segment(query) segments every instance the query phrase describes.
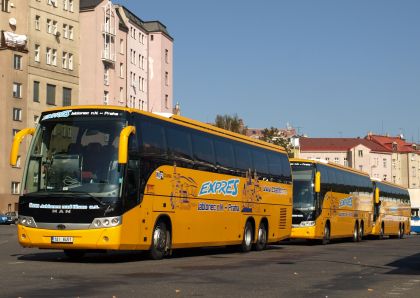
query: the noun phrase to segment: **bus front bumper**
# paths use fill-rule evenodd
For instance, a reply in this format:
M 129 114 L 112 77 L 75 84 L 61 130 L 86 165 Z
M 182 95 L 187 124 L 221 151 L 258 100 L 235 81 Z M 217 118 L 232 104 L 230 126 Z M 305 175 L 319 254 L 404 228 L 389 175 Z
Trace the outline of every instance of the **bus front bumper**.
M 75 230 L 53 230 L 27 227 L 19 224 L 17 230 L 19 243 L 24 247 L 33 247 L 49 249 L 86 249 L 113 250 L 124 249 L 121 245 L 121 226 L 97 229 Z
M 316 227 L 314 226 L 310 226 L 312 227 L 292 227 L 291 234 L 291 238 L 294 239 L 317 239 L 316 234 Z

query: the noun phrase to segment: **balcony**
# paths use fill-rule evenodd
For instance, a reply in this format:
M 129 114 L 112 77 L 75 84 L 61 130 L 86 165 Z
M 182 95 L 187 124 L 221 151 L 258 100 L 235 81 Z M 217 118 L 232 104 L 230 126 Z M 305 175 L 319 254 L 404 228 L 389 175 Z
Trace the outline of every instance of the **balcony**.
M 116 34 L 115 30 L 116 31 L 114 26 L 112 26 L 108 23 L 106 23 L 101 25 L 102 33 L 104 34 L 108 34 L 113 36 L 117 35 Z
M 28 52 L 27 45 L 27 36 L 25 35 L 16 34 L 14 33 L 2 30 L 1 32 L 0 41 L 0 50 L 8 49 L 21 52 Z
M 114 53 L 109 50 L 102 50 L 101 56 L 102 60 L 102 61 L 110 63 L 115 63 L 116 60 L 115 53 Z

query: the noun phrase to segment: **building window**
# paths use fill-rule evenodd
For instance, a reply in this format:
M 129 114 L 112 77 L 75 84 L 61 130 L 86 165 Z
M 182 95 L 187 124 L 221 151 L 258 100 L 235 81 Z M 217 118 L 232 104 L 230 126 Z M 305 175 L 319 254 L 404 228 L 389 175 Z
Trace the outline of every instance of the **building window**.
M 384 157 L 383 162 L 383 167 L 386 168 L 387 168 L 387 161 Z
M 348 161 L 347 157 L 344 157 L 344 166 L 348 166 Z
M 18 156 L 17 158 L 16 165 L 12 166 L 15 168 L 20 168 L 21 164 L 21 156 Z
M 167 108 L 168 110 L 169 106 L 169 97 L 166 93 L 165 98 L 165 108 Z
M 14 180 L 11 184 L 11 193 L 14 194 L 19 194 L 20 192 L 20 182 L 14 182 Z
M 16 121 L 22 121 L 22 110 L 18 108 L 13 108 L 13 120 Z
M 69 11 L 72 12 L 74 11 L 74 1 L 73 0 L 69 0 Z
M 106 105 L 109 103 L 109 93 L 108 91 L 104 91 L 104 96 L 103 100 L 105 106 Z
M 168 58 L 169 60 L 168 56 L 168 52 L 169 53 L 168 49 L 165 49 L 165 62 L 168 63 L 169 63 Z
M 340 158 L 336 157 L 334 158 L 334 162 L 338 164 L 339 163 L 339 159 Z
M 52 6 L 57 7 L 57 1 L 59 0 L 48 0 L 47 3 L 47 4 Z
M 120 39 L 120 54 L 124 54 L 124 40 L 122 39 Z
M 52 49 L 47 47 L 46 52 L 46 64 L 51 65 L 51 59 L 52 53 Z
M 34 81 L 33 84 L 33 101 L 35 102 L 39 102 L 39 90 L 40 82 L 38 81 Z
M 120 69 L 119 74 L 120 78 L 123 78 L 124 76 L 124 67 L 123 63 L 120 63 Z
M 51 64 L 55 66 L 57 65 L 57 51 L 58 50 L 54 49 L 52 51 L 52 57 Z
M 73 54 L 68 53 L 68 68 L 69 70 L 73 70 Z
M 358 155 L 359 157 L 363 157 L 363 150 L 358 150 Z
M 36 43 L 35 48 L 35 52 L 34 50 L 35 56 L 34 55 L 35 62 L 40 62 L 40 45 L 37 45 Z
M 14 57 L 14 69 L 17 70 L 21 70 L 22 64 L 22 56 L 18 55 L 15 54 Z
M 104 68 L 104 85 L 109 86 L 109 66 L 105 65 Z
M 71 105 L 72 89 L 70 88 L 63 87 L 63 106 L 69 106 Z
M 56 87 L 55 85 L 47 84 L 47 104 L 51 105 L 55 105 Z
M 62 67 L 63 69 L 67 69 L 68 67 L 68 54 L 67 52 L 63 52 L 62 57 Z
M 37 125 L 39 120 L 39 116 L 35 115 L 34 116 L 34 124 Z
M 51 19 L 47 19 L 47 33 L 51 34 L 53 31 L 52 25 L 52 21 Z
M 412 168 L 412 177 L 416 177 L 416 168 L 414 165 Z
M 63 24 L 63 36 L 66 40 L 69 36 L 68 31 L 68 26 L 67 24 Z
M 386 181 L 387 179 L 387 175 L 385 173 L 383 176 L 383 181 Z
M 21 98 L 22 96 L 22 84 L 14 82 L 13 85 L 13 97 L 16 98 Z
M 63 10 L 68 11 L 68 0 L 63 0 Z
M 12 129 L 12 137 L 16 137 L 14 136 L 21 130 L 17 129 Z
M 151 41 L 155 40 L 154 39 L 154 35 L 151 35 L 150 38 Z
M 1 8 L 3 12 L 9 12 L 9 0 L 3 0 L 2 3 L 2 4 Z
M 124 101 L 124 91 L 123 87 L 120 87 L 120 92 L 119 97 L 120 103 L 123 103 Z
M 53 21 L 52 26 L 52 33 L 55 35 L 57 35 L 58 28 L 57 23 L 57 21 Z
M 168 81 L 169 83 L 169 77 L 168 72 L 165 72 L 165 85 L 167 86 L 169 85 Z
M 363 165 L 359 165 L 359 170 L 362 171 L 363 171 Z
M 73 35 L 74 29 L 73 31 L 73 26 L 70 26 L 69 24 L 68 28 L 69 32 L 68 35 L 69 33 L 68 38 L 71 40 L 73 40 Z
M 35 18 L 35 28 L 36 30 L 40 30 L 40 16 L 36 15 Z

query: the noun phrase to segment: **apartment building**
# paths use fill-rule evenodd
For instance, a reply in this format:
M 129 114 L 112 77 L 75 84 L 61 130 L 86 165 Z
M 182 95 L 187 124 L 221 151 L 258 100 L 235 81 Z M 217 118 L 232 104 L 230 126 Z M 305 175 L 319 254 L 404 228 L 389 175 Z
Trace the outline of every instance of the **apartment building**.
M 391 181 L 409 188 L 420 188 L 420 149 L 417 144 L 408 142 L 401 136 L 392 137 L 387 135 L 376 135 L 369 133 L 366 137 L 366 139 L 376 143 L 386 148 L 392 152 L 392 166 Z
M 173 40 L 164 25 L 157 21 L 148 22 L 142 20 L 126 8 L 115 4 L 108 0 L 80 0 L 80 28 L 83 33 L 80 37 L 80 101 L 84 104 L 108 104 L 124 106 L 155 112 L 172 112 L 173 107 L 173 75 L 172 58 Z
M 29 139 L 22 144 L 17 166 L 13 168 L 9 165 L 8 157 L 11 146 L 13 135 L 24 127 L 34 127 L 42 110 L 57 106 L 77 104 L 79 79 L 78 74 L 78 62 L 79 2 L 74 0 L 0 0 L 0 87 L 0 101 L 3 107 L 0 111 L 0 139 L 2 140 L 0 165 L 0 212 L 17 209 L 18 196 L 21 190 L 22 166 L 26 158 L 26 152 L 28 148 Z
M 391 181 L 392 172 L 391 167 L 392 151 L 372 141 L 361 138 L 299 138 L 299 144 L 300 148 L 298 157 L 302 158 L 324 160 L 351 167 L 366 172 L 371 176 L 382 180 Z

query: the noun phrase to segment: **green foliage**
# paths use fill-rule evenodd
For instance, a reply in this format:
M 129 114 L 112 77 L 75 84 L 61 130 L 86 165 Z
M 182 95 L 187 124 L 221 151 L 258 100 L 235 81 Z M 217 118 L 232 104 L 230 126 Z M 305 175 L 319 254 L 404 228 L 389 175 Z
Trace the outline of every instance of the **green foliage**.
M 236 133 L 245 134 L 247 129 L 244 125 L 243 120 L 239 118 L 237 114 L 236 114 L 232 116 L 228 115 L 217 115 L 215 121 L 215 126 L 221 128 L 231 131 Z

